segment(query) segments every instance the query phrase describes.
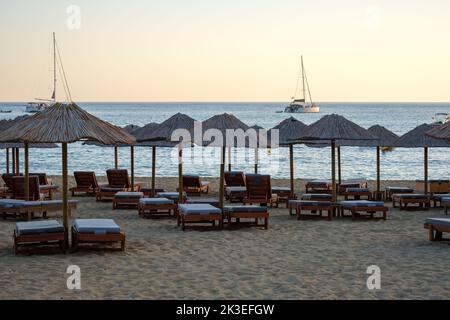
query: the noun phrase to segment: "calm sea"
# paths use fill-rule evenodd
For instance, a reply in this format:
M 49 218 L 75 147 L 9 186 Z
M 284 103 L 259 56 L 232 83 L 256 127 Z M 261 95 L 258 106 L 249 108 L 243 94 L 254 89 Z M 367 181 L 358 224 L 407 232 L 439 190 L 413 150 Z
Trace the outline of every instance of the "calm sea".
M 235 115 L 250 126 L 256 124 L 269 129 L 291 115 L 274 112 L 284 108 L 285 104 L 277 103 L 80 103 L 88 112 L 122 127 L 129 124 L 143 125 L 150 122 L 161 122 L 177 112 L 182 112 L 198 120 L 204 120 L 216 114 L 227 112 Z M 366 128 L 375 124 L 380 124 L 400 135 L 423 123 L 430 123 L 433 115 L 438 112 L 450 112 L 450 103 L 320 103 L 321 114 L 298 114 L 294 116 L 305 123 L 310 124 L 326 114 L 338 113 Z M 410 180 L 423 177 L 423 149 L 396 149 L 391 152 L 387 152 L 382 155 L 382 179 Z M 99 175 L 105 175 L 105 170 L 114 166 L 114 149 L 88 146 L 76 143 L 69 145 L 69 172 L 77 170 L 93 170 Z M 328 178 L 330 174 L 330 150 L 326 148 L 320 149 L 295 146 L 295 178 Z M 343 178 L 375 178 L 375 150 L 371 148 L 345 147 L 341 150 Z M 206 176 L 218 176 L 220 156 L 215 148 L 199 148 L 187 149 L 184 154 L 184 172 Z M 288 149 L 282 148 L 278 150 L 260 150 L 258 156 L 259 172 L 271 174 L 274 178 L 289 178 Z M 61 171 L 61 149 L 30 149 L 30 170 L 59 175 Z M 431 179 L 450 178 L 450 150 L 434 148 L 430 150 L 429 174 Z M 157 176 L 177 176 L 177 159 L 174 150 L 160 147 L 157 151 Z M 238 149 L 232 151 L 232 167 L 237 170 L 252 171 L 255 157 L 254 150 Z M 137 176 L 149 176 L 151 172 L 151 148 L 135 148 L 135 171 Z M 0 109 L 13 109 L 11 114 L 0 114 L 0 118 L 12 118 L 24 114 L 24 105 L 2 103 Z M 120 167 L 129 168 L 130 160 L 129 148 L 121 148 L 119 152 Z M 4 172 L 5 164 L 5 151 L 0 152 L 0 168 Z

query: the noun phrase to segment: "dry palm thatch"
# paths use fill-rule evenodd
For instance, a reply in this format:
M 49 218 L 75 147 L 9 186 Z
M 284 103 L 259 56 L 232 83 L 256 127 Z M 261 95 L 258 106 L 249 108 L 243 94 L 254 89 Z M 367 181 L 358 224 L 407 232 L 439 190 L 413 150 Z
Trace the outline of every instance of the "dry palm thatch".
M 434 138 L 441 139 L 450 140 L 450 122 L 445 124 L 437 126 L 426 133 L 429 136 Z
M 24 143 L 0 143 L 0 149 L 15 148 L 24 148 Z M 39 144 L 29 144 L 29 148 L 55 148 L 59 147 L 55 144 L 53 143 L 41 143 Z
M 159 124 L 154 122 L 153 122 L 146 124 L 146 125 L 135 130 L 132 133 L 136 140 L 144 139 L 145 141 L 145 138 L 151 136 L 155 131 L 158 128 Z
M 133 132 L 141 128 L 140 126 L 132 124 L 128 124 L 130 125 L 127 125 L 121 128 L 124 130 L 124 131 L 130 134 L 133 134 L 134 136 Z
M 379 138 L 355 123 L 342 116 L 335 114 L 331 115 L 327 115 L 309 126 L 304 133 L 294 138 L 297 140 L 329 140 L 376 140 Z
M 202 141 L 194 141 L 196 144 L 201 145 L 213 147 L 225 147 L 223 146 L 232 147 L 244 147 L 252 144 L 257 145 L 257 140 L 252 139 L 257 137 L 257 136 L 244 139 L 246 140 L 242 144 L 235 139 L 232 141 L 226 141 L 227 135 L 227 130 L 241 130 L 245 133 L 250 127 L 246 124 L 233 115 L 228 113 L 224 113 L 219 115 L 216 115 L 202 122 L 202 137 L 207 139 L 202 139 Z M 216 130 L 216 134 L 220 132 L 222 138 L 215 136 L 212 130 Z M 195 130 L 191 129 L 191 134 L 194 139 L 194 131 Z M 212 137 L 208 137 L 208 133 L 212 133 Z
M 194 119 L 186 115 L 181 113 L 177 113 L 161 123 L 153 130 L 138 132 L 137 142 L 147 141 L 151 141 L 164 140 L 171 141 L 172 134 L 175 130 L 180 129 L 191 130 L 194 126 Z M 148 129 L 152 129 L 151 127 Z
M 303 135 L 308 127 L 307 125 L 293 117 L 291 117 L 284 120 L 270 130 L 268 136 L 269 141 L 271 140 L 272 130 L 279 130 L 279 146 L 286 146 L 292 143 L 292 140 L 297 138 Z
M 12 126 L 3 132 L 0 138 L 0 141 L 5 142 L 47 143 L 70 143 L 81 140 L 91 140 L 98 141 L 104 144 L 134 144 L 135 138 L 119 128 L 90 114 L 73 103 L 67 104 L 55 103 L 54 105 L 41 112 L 26 118 Z
M 23 116 L 19 116 L 13 119 L 4 119 L 0 120 L 0 131 L 3 131 L 11 127 L 12 126 L 28 117 L 29 116 L 25 115 Z
M 433 138 L 427 134 L 432 130 L 440 127 L 439 125 L 423 124 L 406 133 L 396 140 L 391 146 L 397 147 L 412 148 L 417 148 L 424 147 L 422 148 L 431 147 L 450 147 L 450 142 L 443 140 Z

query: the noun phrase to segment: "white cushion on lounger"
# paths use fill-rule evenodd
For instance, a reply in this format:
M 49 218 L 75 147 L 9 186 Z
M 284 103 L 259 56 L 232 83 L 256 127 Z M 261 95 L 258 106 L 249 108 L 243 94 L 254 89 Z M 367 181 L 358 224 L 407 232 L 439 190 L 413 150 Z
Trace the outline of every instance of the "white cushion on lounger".
M 141 198 L 138 202 L 142 205 L 161 205 L 170 204 L 174 204 L 174 201 L 170 199 L 164 198 Z
M 450 194 L 434 194 L 433 197 L 435 199 L 440 200 L 444 198 L 450 198 Z
M 40 204 L 43 206 L 61 206 L 63 205 L 63 201 L 61 200 L 49 200 L 45 201 L 40 201 Z M 75 205 L 79 202 L 76 200 L 68 200 L 68 204 L 71 205 Z
M 0 199 L 0 207 L 7 208 L 11 208 L 9 209 L 16 208 L 23 208 L 29 206 L 39 206 L 41 202 L 37 201 L 29 201 L 14 199 Z
M 143 197 L 145 195 L 141 192 L 135 192 L 129 191 L 131 192 L 120 191 L 122 192 L 117 192 L 114 196 L 115 199 L 139 199 Z
M 363 207 L 365 206 L 369 207 L 384 206 L 384 202 L 380 201 L 376 201 L 360 200 L 356 200 L 352 201 L 341 201 L 340 204 L 342 206 L 348 207 L 359 206 Z
M 427 218 L 425 222 L 425 223 L 433 225 L 438 225 L 450 227 L 450 218 Z
M 184 215 L 204 215 L 217 214 L 221 214 L 221 210 L 209 204 L 180 204 L 178 207 L 181 214 Z
M 446 204 L 450 204 L 450 197 L 443 197 L 445 198 L 441 198 L 441 202 Z
M 320 201 L 302 200 L 290 200 L 289 203 L 290 205 L 294 205 L 313 206 L 329 206 L 334 204 L 333 202 L 327 201 Z
M 43 221 L 19 222 L 16 223 L 16 231 L 17 235 L 33 235 L 40 234 L 53 233 L 64 232 L 64 228 L 58 221 L 54 220 L 47 220 Z
M 119 233 L 121 229 L 112 219 L 75 219 L 74 226 L 79 233 L 91 233 L 98 234 L 115 233 Z
M 178 200 L 179 197 L 179 193 L 177 192 L 161 192 L 157 193 L 156 197 L 160 198 L 167 198 L 173 200 Z M 187 196 L 186 195 L 185 191 L 184 193 L 183 191 L 183 197 Z
M 310 200 L 314 198 L 315 199 L 327 200 L 331 200 L 333 198 L 332 195 L 323 193 L 324 194 L 304 194 L 301 196 L 301 200 Z
M 188 198 L 186 201 L 187 204 L 209 204 L 215 207 L 219 207 L 220 203 L 218 199 L 210 198 Z
M 225 212 L 237 212 L 239 213 L 244 212 L 242 213 L 251 212 L 259 212 L 266 213 L 268 210 L 269 209 L 265 206 L 228 206 L 224 207 L 224 209 Z
M 229 186 L 224 188 L 227 194 L 234 193 L 246 193 L 247 189 L 246 187 L 242 186 Z

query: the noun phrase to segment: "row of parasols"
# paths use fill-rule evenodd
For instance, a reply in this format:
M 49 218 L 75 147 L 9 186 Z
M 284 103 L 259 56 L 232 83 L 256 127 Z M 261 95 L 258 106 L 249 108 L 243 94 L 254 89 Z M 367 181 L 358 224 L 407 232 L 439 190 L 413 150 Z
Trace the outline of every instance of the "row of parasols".
M 67 144 L 79 141 L 86 141 L 104 146 L 114 146 L 115 154 L 115 166 L 118 167 L 118 156 L 117 147 L 130 145 L 132 181 L 134 179 L 134 146 L 152 147 L 152 189 L 155 189 L 156 147 L 179 147 L 179 159 L 182 159 L 183 144 L 171 141 L 173 132 L 178 129 L 193 130 L 196 121 L 189 116 L 179 113 L 159 124 L 151 123 L 142 127 L 130 126 L 119 128 L 90 114 L 72 102 L 68 104 L 57 103 L 44 111 L 34 115 L 8 121 L 0 121 L 0 148 L 24 148 L 25 198 L 28 198 L 28 186 L 29 166 L 28 151 L 30 147 L 55 147 L 54 143 L 62 143 L 62 168 L 63 214 L 64 226 L 68 229 L 68 191 Z M 332 114 L 323 117 L 309 126 L 292 117 L 287 119 L 268 131 L 269 136 L 274 129 L 278 130 L 279 146 L 290 148 L 290 183 L 291 193 L 294 193 L 294 174 L 293 145 L 302 143 L 312 147 L 331 147 L 331 170 L 333 194 L 336 199 L 336 149 L 337 151 L 340 181 L 340 147 L 345 146 L 374 147 L 377 151 L 377 191 L 380 191 L 380 147 L 393 147 L 424 148 L 424 171 L 425 189 L 428 185 L 428 147 L 450 147 L 450 124 L 436 126 L 424 124 L 399 137 L 387 129 L 378 125 L 365 129 L 340 115 Z M 226 113 L 214 116 L 202 122 L 203 133 L 210 129 L 219 130 L 225 138 L 227 130 L 242 130 L 247 131 L 250 127 L 234 116 Z M 225 157 L 227 144 L 221 143 L 221 158 L 219 191 L 220 205 L 223 206 Z M 182 160 L 178 162 L 179 190 L 183 190 L 182 172 Z M 14 153 L 17 171 L 18 153 Z M 253 129 L 262 129 L 255 125 Z

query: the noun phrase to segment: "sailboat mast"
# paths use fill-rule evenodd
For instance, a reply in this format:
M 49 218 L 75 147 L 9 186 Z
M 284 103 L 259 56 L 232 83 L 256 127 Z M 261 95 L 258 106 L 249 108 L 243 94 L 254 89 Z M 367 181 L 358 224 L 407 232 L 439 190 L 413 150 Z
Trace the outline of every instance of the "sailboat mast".
M 56 102 L 56 83 L 57 79 L 56 78 L 56 45 L 55 32 L 53 32 L 53 94 L 52 96 L 53 102 Z
M 305 77 L 303 61 L 303 56 L 301 56 L 301 65 L 302 73 L 302 77 L 303 87 L 302 85 L 303 93 L 303 100 L 306 101 L 305 86 Z

